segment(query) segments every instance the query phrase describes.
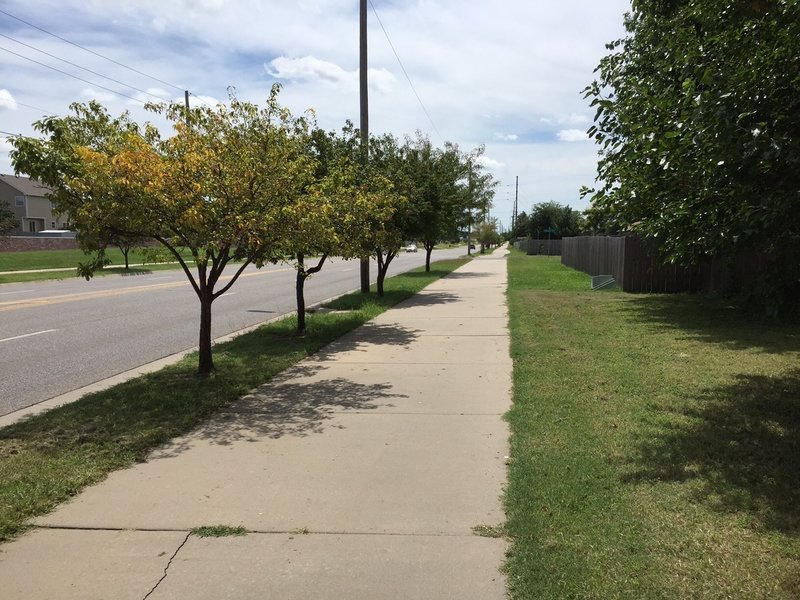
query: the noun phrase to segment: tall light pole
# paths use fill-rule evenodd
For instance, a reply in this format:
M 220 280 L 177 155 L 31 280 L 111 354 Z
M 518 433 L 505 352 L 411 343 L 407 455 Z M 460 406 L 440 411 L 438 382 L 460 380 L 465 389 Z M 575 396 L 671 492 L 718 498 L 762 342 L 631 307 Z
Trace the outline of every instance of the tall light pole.
M 360 128 L 361 156 L 363 168 L 366 168 L 369 156 L 368 90 L 368 62 L 367 29 L 367 6 L 368 0 L 360 0 L 360 25 L 359 29 L 360 47 L 359 73 L 360 77 Z M 369 293 L 370 285 L 370 255 L 361 259 L 360 267 L 361 293 Z

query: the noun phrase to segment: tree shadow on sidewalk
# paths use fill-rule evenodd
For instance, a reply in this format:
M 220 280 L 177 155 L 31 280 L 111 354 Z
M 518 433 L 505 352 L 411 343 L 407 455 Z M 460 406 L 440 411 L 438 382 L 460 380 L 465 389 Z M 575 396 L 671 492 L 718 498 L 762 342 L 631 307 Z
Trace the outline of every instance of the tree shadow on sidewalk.
M 408 308 L 415 308 L 419 307 L 443 305 L 459 301 L 460 299 L 458 295 L 447 292 L 432 292 L 423 290 L 423 291 L 412 297 L 394 306 L 391 310 L 400 310 Z
M 311 359 L 318 361 L 331 361 L 336 360 L 338 354 L 345 352 L 367 352 L 371 346 L 380 345 L 387 345 L 405 347 L 410 346 L 413 341 L 418 338 L 421 331 L 394 324 L 382 324 L 370 322 L 346 334 L 319 351 Z
M 190 448 L 197 439 L 204 440 L 220 446 L 228 446 L 240 441 L 257 442 L 265 438 L 276 439 L 286 436 L 303 437 L 321 433 L 329 426 L 344 428 L 329 423 L 338 413 L 373 411 L 380 407 L 393 407 L 392 400 L 407 398 L 406 395 L 394 393 L 391 383 L 362 384 L 343 377 L 321 378 L 310 380 L 328 367 L 307 365 L 302 367 L 295 367 L 285 374 L 272 379 L 241 399 L 225 406 L 208 422 L 196 432 L 185 438 L 175 440 L 152 454 L 150 459 L 171 458 Z
M 736 382 L 730 385 L 702 390 L 691 406 L 684 409 L 670 428 L 658 427 L 656 435 L 644 434 L 639 441 L 638 455 L 632 461 L 626 481 L 675 482 L 694 481 L 699 484 L 694 496 L 697 502 L 722 512 L 746 514 L 754 527 L 800 535 L 800 406 L 800 369 L 781 376 L 739 375 Z

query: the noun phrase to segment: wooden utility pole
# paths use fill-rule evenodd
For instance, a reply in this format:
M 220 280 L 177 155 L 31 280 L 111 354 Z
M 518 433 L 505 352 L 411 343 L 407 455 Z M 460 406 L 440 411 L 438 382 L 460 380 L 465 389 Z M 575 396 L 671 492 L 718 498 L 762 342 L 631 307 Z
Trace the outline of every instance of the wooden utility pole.
M 512 214 L 512 233 L 514 232 L 517 218 L 518 214 L 518 192 L 519 178 L 520 177 L 516 176 L 515 185 L 515 197 L 514 206 Z
M 368 57 L 367 34 L 367 6 L 368 0 L 360 0 L 360 53 L 359 67 L 360 83 L 360 120 L 361 154 L 364 169 L 366 168 L 369 157 L 368 88 Z M 370 256 L 361 259 L 360 271 L 361 293 L 369 293 L 370 285 Z

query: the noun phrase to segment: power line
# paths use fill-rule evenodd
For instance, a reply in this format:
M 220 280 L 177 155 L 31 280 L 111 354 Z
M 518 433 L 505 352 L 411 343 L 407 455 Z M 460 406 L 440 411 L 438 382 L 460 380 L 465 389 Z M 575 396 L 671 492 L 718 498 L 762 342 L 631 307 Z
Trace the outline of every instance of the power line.
M 130 85 L 74 63 L 65 59 L 59 57 L 40 49 L 26 43 L 1 33 L 0 36 L 50 57 L 110 81 L 161 100 L 166 99 L 162 97 L 142 89 Z
M 68 76 L 83 82 L 100 88 L 123 97 L 128 98 L 142 104 L 145 104 L 142 100 L 134 97 L 90 81 L 82 78 L 70 73 L 25 56 L 10 50 L 4 47 L 0 47 L 0 49 L 26 60 Z
M 49 111 L 45 109 L 24 103 L 18 101 L 14 98 L 14 103 L 19 106 L 21 106 L 35 110 L 39 111 L 49 116 L 56 116 L 56 113 L 52 111 Z
M 178 90 L 183 91 L 185 88 L 165 81 L 148 74 L 129 66 L 103 55 L 90 49 L 71 41 L 55 34 L 5 11 L 0 9 L 0 13 L 5 15 L 53 37 L 115 64 L 131 71 Z
M 373 0 L 369 0 L 369 3 L 382 30 L 396 58 L 401 69 L 422 109 L 434 130 L 444 144 L 444 139 L 439 131 L 416 90 L 411 79 L 406 70 L 389 36 L 387 31 L 382 22 L 372 1 Z

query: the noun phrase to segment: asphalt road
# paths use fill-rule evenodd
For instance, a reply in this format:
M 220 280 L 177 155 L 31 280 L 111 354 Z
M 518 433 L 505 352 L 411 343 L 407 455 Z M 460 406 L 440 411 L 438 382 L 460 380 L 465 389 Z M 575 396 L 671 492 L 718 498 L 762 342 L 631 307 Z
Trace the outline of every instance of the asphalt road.
M 199 303 L 183 271 L 175 270 L 142 275 L 97 277 L 88 282 L 78 279 L 0 285 L 0 416 L 196 346 L 199 327 Z M 294 286 L 295 272 L 291 265 L 273 265 L 258 270 L 250 266 L 228 292 L 213 303 L 212 334 L 216 338 L 291 312 L 295 309 Z M 357 261 L 332 260 L 306 282 L 307 305 L 359 288 L 359 265 Z M 423 265 L 425 253 L 399 254 L 390 266 L 389 276 Z M 432 260 L 463 256 L 466 248 L 434 251 Z M 370 273 L 374 282 L 378 268 L 373 261 Z

